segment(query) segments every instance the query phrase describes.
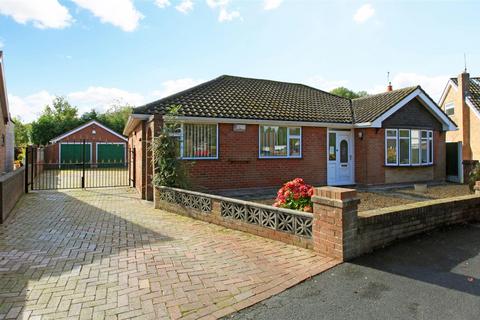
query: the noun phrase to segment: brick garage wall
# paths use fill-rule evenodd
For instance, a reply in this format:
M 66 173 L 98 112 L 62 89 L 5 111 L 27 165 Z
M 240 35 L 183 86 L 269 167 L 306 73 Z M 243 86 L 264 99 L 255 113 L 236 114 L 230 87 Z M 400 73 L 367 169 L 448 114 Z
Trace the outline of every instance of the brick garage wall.
M 314 250 L 341 260 L 347 260 L 377 248 L 383 247 L 397 240 L 401 239 L 446 225 L 466 222 L 474 220 L 480 222 L 480 182 L 477 182 L 476 195 L 470 195 L 452 198 L 429 201 L 357 213 L 358 198 L 354 189 L 348 189 L 327 187 L 317 188 L 312 199 L 314 204 L 313 237 Z
M 68 136 L 54 144 L 53 144 L 53 148 L 49 147 L 52 145 L 47 146 L 51 149 L 47 152 L 45 160 L 48 163 L 59 163 L 59 144 L 63 142 L 68 143 L 81 143 L 85 139 L 87 143 L 92 143 L 92 148 L 91 153 L 92 159 L 95 163 L 96 155 L 96 142 L 106 142 L 123 143 L 127 144 L 128 143 L 124 140 L 95 124 L 90 125 Z M 95 130 L 96 134 L 94 135 L 92 134 L 92 130 Z
M 21 168 L 1 176 L 0 177 L 0 223 L 4 223 L 10 213 L 15 206 L 18 200 L 24 193 L 25 189 L 24 185 L 25 181 L 25 167 L 21 167 Z
M 258 153 L 259 149 L 258 141 L 259 131 L 259 126 L 250 124 L 246 126 L 246 132 L 233 132 L 233 124 L 219 124 L 219 160 L 195 160 L 190 172 L 194 184 L 201 189 L 206 189 L 210 190 L 263 187 L 278 187 L 288 180 L 297 177 L 303 177 L 307 183 L 315 185 L 325 185 L 327 180 L 326 161 L 326 128 L 302 127 L 302 159 L 259 159 Z
M 244 204 L 248 204 L 254 207 L 264 207 L 260 205 L 228 198 L 182 190 L 184 193 L 193 195 L 197 194 L 212 200 L 211 210 L 206 212 L 179 204 L 166 201 L 161 199 L 160 194 L 166 190 L 180 190 L 171 188 L 157 188 L 155 191 L 155 208 L 160 209 L 201 220 L 207 222 L 223 226 L 227 228 L 238 230 L 293 245 L 299 246 L 299 247 L 312 249 L 312 240 L 313 239 L 277 230 L 256 224 L 247 223 L 241 220 L 226 217 L 222 217 L 221 212 L 221 202 L 226 201 L 230 203 Z M 273 207 L 268 207 L 270 211 L 291 211 L 293 210 L 277 209 Z M 300 213 L 306 215 L 310 215 L 307 213 Z

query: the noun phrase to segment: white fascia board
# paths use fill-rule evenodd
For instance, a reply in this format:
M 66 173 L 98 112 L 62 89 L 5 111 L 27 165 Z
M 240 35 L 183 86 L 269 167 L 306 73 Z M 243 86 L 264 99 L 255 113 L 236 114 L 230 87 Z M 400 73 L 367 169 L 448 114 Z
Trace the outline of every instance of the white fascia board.
M 438 104 L 439 106 L 443 104 L 444 100 L 445 100 L 448 93 L 448 90 L 450 87 L 453 88 L 456 92 L 457 88 L 457 87 L 454 82 L 450 79 L 447 83 L 446 87 L 445 87 L 441 96 Z
M 99 122 L 95 120 L 92 120 L 74 129 L 67 132 L 66 133 L 55 138 L 50 141 L 51 143 L 55 143 L 77 132 L 94 124 L 100 127 L 125 141 L 128 139 L 109 128 Z
M 179 117 L 163 116 L 164 121 L 176 121 L 184 123 L 186 122 L 199 123 L 212 123 L 210 124 L 219 123 L 244 124 L 274 125 L 283 126 L 294 126 L 317 127 L 340 128 L 352 128 L 355 126 L 350 123 L 335 123 L 292 121 L 268 120 L 241 119 L 225 118 L 218 118 L 196 117 L 191 117 L 177 116 Z
M 437 105 L 423 93 L 421 89 L 417 89 L 403 99 L 393 107 L 391 108 L 374 121 L 373 122 L 371 127 L 377 128 L 381 128 L 383 121 L 392 115 L 404 106 L 413 99 L 417 97 L 421 99 L 431 112 L 442 124 L 444 130 L 453 131 L 458 129 L 454 123 L 439 109 Z
M 131 114 L 128 119 L 123 132 L 124 135 L 127 136 L 131 133 L 138 124 L 140 121 L 149 120 L 151 116 L 147 114 Z

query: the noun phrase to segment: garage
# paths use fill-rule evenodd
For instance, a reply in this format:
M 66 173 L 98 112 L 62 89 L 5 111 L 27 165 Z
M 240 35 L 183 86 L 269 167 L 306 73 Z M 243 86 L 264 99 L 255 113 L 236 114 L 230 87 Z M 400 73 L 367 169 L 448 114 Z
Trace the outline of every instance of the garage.
M 60 163 L 63 165 L 78 165 L 83 163 L 84 155 L 85 151 L 85 162 L 90 164 L 92 160 L 91 153 L 91 147 L 92 149 L 91 143 L 85 143 L 85 150 L 84 149 L 84 145 L 79 143 L 60 143 Z
M 97 149 L 97 160 L 96 162 L 98 166 L 109 167 L 114 167 L 123 166 L 125 163 L 125 156 L 126 154 L 125 143 L 96 143 Z

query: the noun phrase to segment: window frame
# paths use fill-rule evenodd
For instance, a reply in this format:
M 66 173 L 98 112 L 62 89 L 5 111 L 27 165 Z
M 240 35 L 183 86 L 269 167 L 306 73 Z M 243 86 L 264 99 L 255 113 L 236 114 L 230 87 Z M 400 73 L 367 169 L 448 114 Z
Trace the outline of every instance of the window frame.
M 179 137 L 180 143 L 180 159 L 183 160 L 218 160 L 219 158 L 219 128 L 218 123 L 192 123 L 188 122 L 190 123 L 181 123 L 180 129 L 179 132 L 176 132 L 172 134 L 172 136 Z M 215 141 L 216 145 L 216 152 L 215 156 L 211 157 L 184 157 L 184 126 L 187 125 L 215 125 L 216 127 L 216 137 Z
M 259 124 L 258 127 L 258 158 L 261 159 L 301 159 L 303 155 L 303 128 L 300 126 L 294 126 L 272 125 L 263 125 Z M 287 151 L 287 156 L 263 156 L 262 153 L 261 137 L 262 133 L 262 127 L 275 127 L 280 128 L 282 127 L 287 128 L 287 139 L 286 143 Z M 299 155 L 293 156 L 290 155 L 290 138 L 295 139 L 299 139 L 300 143 L 300 151 Z M 290 135 L 290 129 L 296 129 L 300 129 L 299 135 Z
M 455 114 L 455 104 L 454 102 L 450 102 L 446 104 L 445 103 L 445 107 L 444 110 L 446 115 L 450 117 L 450 116 L 454 116 Z M 448 113 L 449 110 L 453 110 L 453 113 L 451 114 Z
M 384 139 L 385 145 L 385 165 L 388 166 L 398 166 L 399 157 L 398 154 L 398 129 L 386 129 L 385 132 L 385 141 Z M 396 154 L 396 159 L 395 163 L 389 163 L 388 160 L 388 140 L 395 140 Z M 395 132 L 395 137 L 389 137 L 388 134 L 389 131 L 391 131 Z
M 435 153 L 434 152 L 434 131 L 426 129 L 409 129 L 403 128 L 399 129 L 389 128 L 385 130 L 385 137 L 384 141 L 385 145 L 385 166 L 394 167 L 414 167 L 429 166 L 434 164 Z M 419 141 L 418 149 L 419 155 L 419 163 L 412 164 L 412 131 L 418 131 L 419 135 L 418 139 Z M 400 144 L 401 140 L 408 140 L 409 146 L 409 164 L 400 164 Z M 388 163 L 388 140 L 393 140 L 396 139 L 396 163 Z M 427 156 L 427 161 L 422 163 L 422 142 L 426 142 L 427 148 L 426 154 Z M 400 131 L 406 131 L 409 130 L 409 137 L 400 137 Z M 396 134 L 395 138 L 388 136 L 388 132 L 392 132 L 393 130 Z M 422 133 L 426 133 L 426 138 L 422 138 Z

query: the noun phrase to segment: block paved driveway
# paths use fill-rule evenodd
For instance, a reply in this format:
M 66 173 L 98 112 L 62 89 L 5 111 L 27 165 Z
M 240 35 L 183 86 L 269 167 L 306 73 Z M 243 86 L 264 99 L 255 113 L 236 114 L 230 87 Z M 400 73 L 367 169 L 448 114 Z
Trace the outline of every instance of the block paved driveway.
M 50 318 L 113 319 L 141 318 L 152 319 L 200 318 L 211 319 L 220 317 L 265 299 L 337 264 L 337 262 L 307 250 L 154 209 L 151 204 L 138 199 L 134 192 L 126 188 L 102 189 L 34 192 L 22 197 L 13 214 L 4 225 L 0 225 L 0 319 L 13 318 L 46 319 Z

